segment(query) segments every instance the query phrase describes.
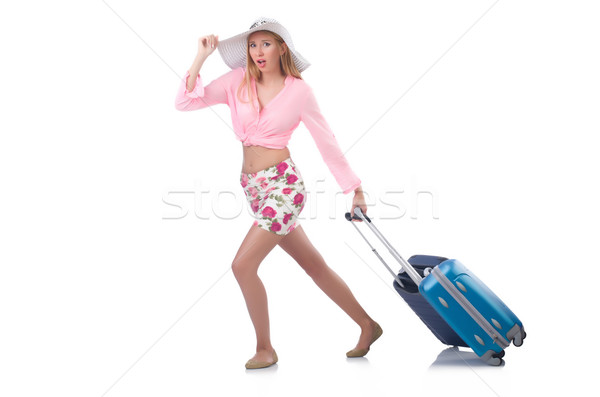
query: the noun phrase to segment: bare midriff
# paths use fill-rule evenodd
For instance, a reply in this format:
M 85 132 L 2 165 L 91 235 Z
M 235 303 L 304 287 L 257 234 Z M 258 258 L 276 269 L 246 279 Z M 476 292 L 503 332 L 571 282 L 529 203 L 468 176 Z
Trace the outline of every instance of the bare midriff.
M 273 149 L 261 146 L 244 146 L 242 143 L 243 151 L 243 160 L 242 173 L 255 173 L 275 165 L 290 157 L 290 150 L 286 147 L 279 149 Z

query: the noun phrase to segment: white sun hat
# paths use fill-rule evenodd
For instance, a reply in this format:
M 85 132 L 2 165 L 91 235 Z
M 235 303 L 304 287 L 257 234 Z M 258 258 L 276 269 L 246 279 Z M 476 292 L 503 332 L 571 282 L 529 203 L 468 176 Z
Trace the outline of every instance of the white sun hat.
M 248 36 L 256 31 L 263 30 L 267 30 L 276 33 L 282 37 L 290 51 L 293 60 L 298 71 L 302 72 L 311 65 L 295 48 L 289 32 L 278 22 L 271 18 L 262 17 L 255 20 L 250 27 L 248 31 L 218 42 L 218 49 L 221 56 L 224 61 L 231 69 L 235 69 L 239 67 L 246 67 L 247 41 Z

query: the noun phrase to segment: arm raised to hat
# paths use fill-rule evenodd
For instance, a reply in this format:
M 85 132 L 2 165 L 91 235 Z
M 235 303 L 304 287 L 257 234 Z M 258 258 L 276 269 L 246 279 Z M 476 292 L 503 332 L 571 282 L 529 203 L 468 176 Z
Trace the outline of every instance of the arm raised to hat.
M 190 76 L 191 76 L 187 84 L 187 88 L 188 92 L 193 91 L 196 82 L 196 78 L 205 60 L 215 51 L 218 46 L 218 36 L 212 35 L 209 35 L 198 38 L 198 51 L 193 63 L 189 70 Z
M 217 104 L 227 104 L 227 93 L 225 88 L 228 80 L 232 76 L 228 73 L 214 80 L 205 87 L 200 76 L 200 69 L 205 61 L 217 47 L 218 43 L 218 36 L 209 35 L 199 38 L 198 52 L 192 64 L 181 81 L 175 100 L 175 109 L 182 111 L 188 111 L 200 109 Z
M 200 70 L 205 60 L 207 59 L 208 55 L 198 53 L 192 64 L 188 70 L 189 75 L 186 86 L 187 92 L 193 92 L 196 87 L 197 78 L 199 75 Z
M 226 73 L 205 86 L 199 73 L 193 75 L 189 69 L 181 80 L 180 85 L 175 98 L 175 109 L 182 111 L 189 111 L 201 109 L 218 104 L 228 104 L 228 100 L 226 87 L 228 87 L 232 72 Z M 188 91 L 187 87 L 192 76 L 196 81 L 192 90 Z

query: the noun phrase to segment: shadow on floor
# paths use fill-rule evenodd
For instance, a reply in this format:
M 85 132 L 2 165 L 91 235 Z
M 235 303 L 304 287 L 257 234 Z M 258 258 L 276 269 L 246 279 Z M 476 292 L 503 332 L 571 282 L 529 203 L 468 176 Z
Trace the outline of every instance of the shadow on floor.
M 470 349 L 461 350 L 456 346 L 443 349 L 429 368 L 431 369 L 447 367 L 482 367 L 495 368 L 487 364 Z M 504 366 L 504 361 L 503 363 L 499 366 Z

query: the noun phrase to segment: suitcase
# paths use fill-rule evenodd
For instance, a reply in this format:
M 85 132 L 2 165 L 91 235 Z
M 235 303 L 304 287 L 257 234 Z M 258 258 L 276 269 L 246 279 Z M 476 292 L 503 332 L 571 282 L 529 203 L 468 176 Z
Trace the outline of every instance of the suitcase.
M 411 308 L 439 340 L 446 345 L 455 346 L 470 347 L 456 333 L 429 303 L 425 300 L 424 296 L 420 294 L 418 287 L 403 269 L 398 275 L 402 283 L 402 286 L 395 279 L 393 285 L 395 289 Z M 409 264 L 413 266 L 418 273 L 422 277 L 434 267 L 447 259 L 442 257 L 422 255 L 414 255 L 408 259 Z
M 503 364 L 504 350 L 512 343 L 516 346 L 521 346 L 526 335 L 522 322 L 518 318 L 491 290 L 458 260 L 435 256 L 421 255 L 412 256 L 408 262 L 402 258 L 362 211 L 356 206 L 353 217 L 349 212 L 345 214 L 347 220 L 358 219 L 362 220 L 384 244 L 394 258 L 401 264 L 402 268 L 398 274 L 392 270 L 360 231 L 355 222 L 351 222 L 376 255 L 394 277 L 394 288 L 442 343 L 449 345 L 469 347 L 487 364 L 497 366 Z

